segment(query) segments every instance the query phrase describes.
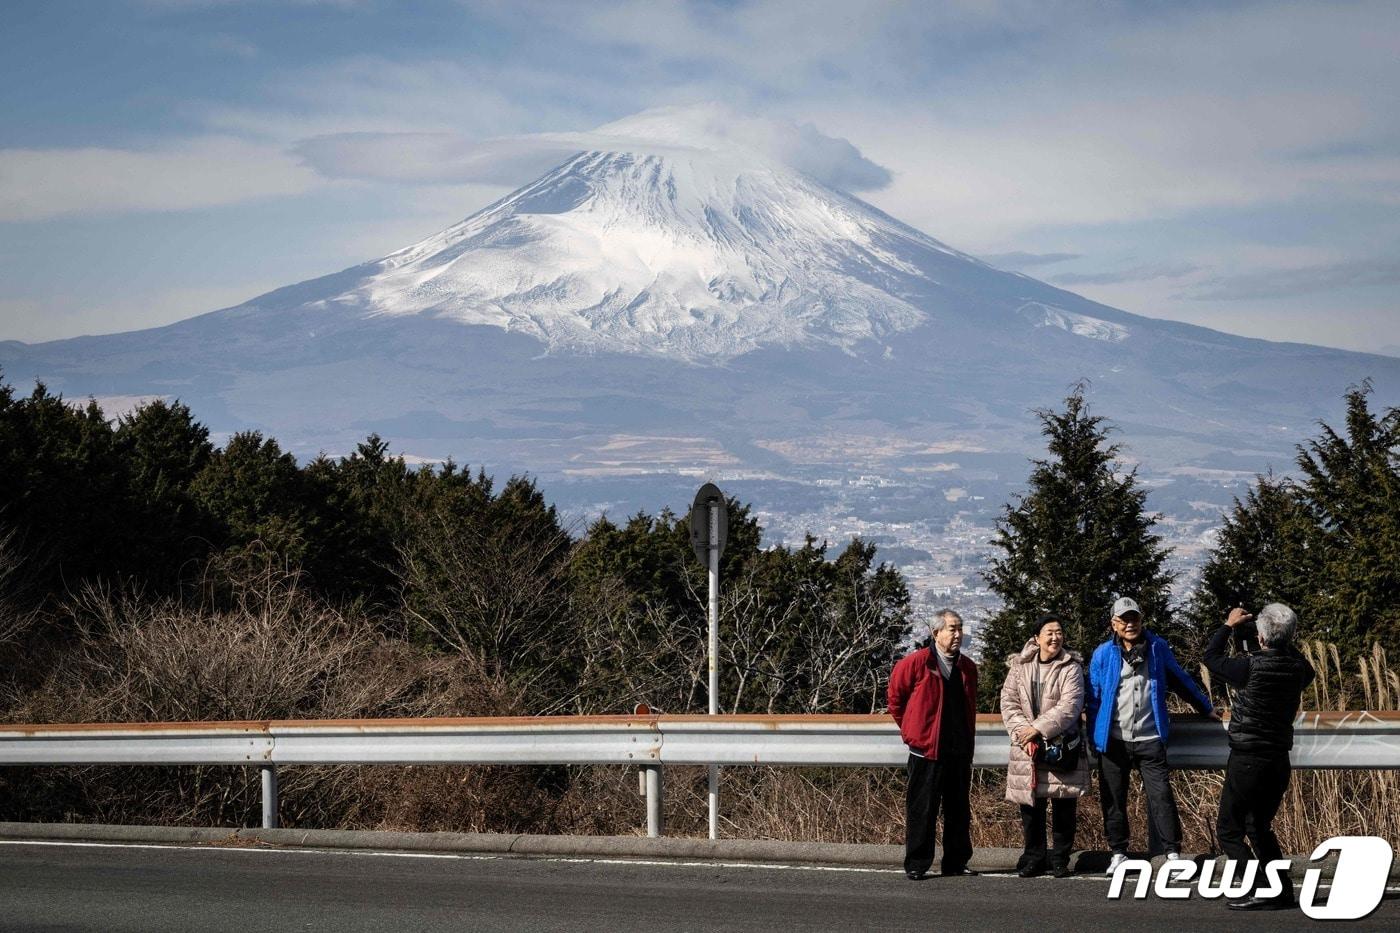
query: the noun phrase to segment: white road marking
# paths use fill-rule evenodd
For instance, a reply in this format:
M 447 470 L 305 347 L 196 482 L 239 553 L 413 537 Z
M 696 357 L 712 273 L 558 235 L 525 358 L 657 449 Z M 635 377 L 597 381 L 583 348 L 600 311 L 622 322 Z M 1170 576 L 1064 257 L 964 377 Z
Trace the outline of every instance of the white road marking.
M 652 859 L 534 856 L 526 853 L 508 854 L 423 853 L 380 850 L 358 850 L 291 847 L 155 844 L 53 840 L 0 840 L 0 845 L 105 848 L 160 849 L 222 853 L 276 854 L 285 855 L 312 854 L 340 856 L 481 861 L 527 860 L 540 862 L 576 864 L 637 865 L 641 866 L 779 870 L 877 874 L 902 873 L 902 869 L 743 862 L 661 860 Z M 1047 876 L 1037 880 L 1058 882 L 1069 881 L 1106 882 L 1110 879 L 1097 873 L 1076 874 L 1067 879 L 1053 879 Z M 1013 871 L 983 873 L 979 876 L 1023 881 L 1036 879 L 1022 879 Z M 1387 893 L 1400 893 L 1400 887 L 1392 886 L 1385 889 Z M 1319 884 L 1320 889 L 1331 888 L 1328 883 Z
M 712 861 L 690 861 L 597 857 L 534 856 L 527 853 L 481 855 L 453 853 L 429 853 L 374 850 L 358 850 L 291 847 L 154 844 L 52 840 L 0 840 L 0 845 L 109 848 L 161 849 L 214 852 L 282 854 L 314 854 L 348 856 L 461 860 L 527 860 L 556 863 L 574 863 L 685 867 L 758 869 L 890 874 L 903 871 L 896 868 L 882 868 Z

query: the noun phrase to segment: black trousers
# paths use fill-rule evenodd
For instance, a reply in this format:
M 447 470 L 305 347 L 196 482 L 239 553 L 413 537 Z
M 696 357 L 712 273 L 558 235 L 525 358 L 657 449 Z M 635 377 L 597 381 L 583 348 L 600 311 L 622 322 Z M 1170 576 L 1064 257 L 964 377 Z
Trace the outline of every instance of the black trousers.
M 1068 865 L 1075 838 L 1077 815 L 1077 798 L 1057 798 L 1051 805 L 1053 846 L 1049 851 L 1047 864 L 1046 835 L 1046 817 L 1047 803 L 1051 803 L 1047 798 L 1036 798 L 1033 805 L 1019 805 L 1023 831 L 1024 851 L 1017 868 L 1036 866 L 1053 868 Z
M 1127 813 L 1127 800 L 1130 772 L 1135 769 L 1139 771 L 1146 795 L 1149 827 L 1148 854 L 1154 856 L 1167 851 L 1180 851 L 1181 832 L 1179 815 L 1171 788 L 1165 748 L 1160 741 L 1130 742 L 1109 738 L 1108 747 L 1100 753 L 1100 797 L 1107 840 L 1113 853 L 1127 853 L 1130 837 Z
M 1251 755 L 1232 750 L 1228 760 L 1216 830 L 1221 847 L 1229 858 L 1242 861 L 1257 858 L 1260 862 L 1256 872 L 1254 890 L 1258 890 L 1267 881 L 1264 869 L 1268 861 L 1282 858 L 1282 852 L 1271 825 L 1287 789 L 1291 775 L 1291 765 L 1287 751 L 1271 755 Z M 1292 879 L 1285 873 L 1282 878 L 1284 890 L 1280 896 L 1293 899 Z M 1253 851 L 1245 841 L 1246 835 L 1253 844 Z
M 943 848 L 941 869 L 944 873 L 964 869 L 972 855 L 970 836 L 970 810 L 971 756 L 961 756 L 932 760 L 911 754 L 907 762 L 908 781 L 906 799 L 906 853 L 904 866 L 906 871 L 927 872 L 933 864 L 935 848 L 935 826 L 941 807 L 943 814 Z

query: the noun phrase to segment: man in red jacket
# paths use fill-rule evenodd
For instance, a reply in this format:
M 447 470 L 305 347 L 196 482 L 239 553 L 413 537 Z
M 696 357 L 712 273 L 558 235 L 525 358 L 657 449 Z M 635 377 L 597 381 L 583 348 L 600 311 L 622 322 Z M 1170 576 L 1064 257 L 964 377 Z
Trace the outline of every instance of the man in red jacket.
M 888 708 L 910 750 L 907 769 L 905 872 L 909 880 L 924 880 L 932 866 L 935 847 L 935 825 L 941 805 L 944 823 L 941 875 L 974 874 L 966 868 L 973 851 L 970 840 L 970 782 L 975 733 L 977 666 L 959 652 L 963 637 L 963 620 L 953 609 L 942 609 L 930 624 L 931 644 L 904 657 L 894 666 L 888 689 Z

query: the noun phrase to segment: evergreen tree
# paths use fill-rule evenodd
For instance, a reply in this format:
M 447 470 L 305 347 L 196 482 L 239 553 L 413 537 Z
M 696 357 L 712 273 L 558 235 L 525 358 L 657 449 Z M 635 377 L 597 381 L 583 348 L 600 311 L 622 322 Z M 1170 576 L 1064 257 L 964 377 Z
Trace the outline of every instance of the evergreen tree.
M 571 577 L 585 591 L 613 578 L 623 584 L 634 602 L 644 602 L 675 617 L 692 610 L 697 597 L 706 599 L 707 567 L 695 557 L 690 541 L 688 513 L 678 515 L 666 508 L 656 517 L 640 511 L 620 527 L 604 516 L 590 526 L 571 563 Z M 720 564 L 721 580 L 734 579 L 761 550 L 762 529 L 748 505 L 727 497 L 728 537 Z
M 411 471 L 403 458 L 388 455 L 388 443 L 373 433 L 347 457 L 337 460 L 320 455 L 303 468 L 311 514 L 311 533 L 314 545 L 306 556 L 305 568 L 317 589 L 333 597 L 365 600 L 377 606 L 389 605 L 397 598 L 399 565 L 398 554 L 410 534 L 415 501 L 439 484 L 437 474 L 430 465 Z
M 192 495 L 220 530 L 225 547 L 241 551 L 254 546 L 264 548 L 293 565 L 300 565 L 312 543 L 309 534 L 314 512 L 308 499 L 305 480 L 293 455 L 282 451 L 275 439 L 263 437 L 258 431 L 235 433 L 223 449 L 214 453 L 192 483 Z
M 1047 610 L 1061 613 L 1068 647 L 1088 656 L 1106 632 L 1112 602 L 1119 596 L 1131 596 L 1141 605 L 1148 628 L 1168 636 L 1174 628 L 1169 601 L 1172 576 L 1163 566 L 1169 553 L 1153 530 L 1155 518 L 1144 511 L 1146 493 L 1137 482 L 1135 470 L 1122 472 L 1116 460 L 1120 447 L 1108 442 L 1109 429 L 1090 411 L 1081 385 L 1066 398 L 1063 411 L 1038 410 L 1050 457 L 1034 461 L 1026 492 L 1004 508 L 993 543 L 1002 552 L 983 575 L 991 590 L 1000 597 L 1003 607 L 980 627 L 981 669 L 979 706 L 985 710 L 995 710 L 1006 669 L 1006 656 L 1022 649 L 1035 619 Z
M 126 472 L 114 443 L 112 427 L 93 400 L 80 407 L 50 393 L 40 382 L 28 397 L 16 400 L 9 389 L 0 394 L 0 525 L 13 531 L 15 543 L 25 554 L 27 575 L 33 580 L 35 593 L 61 595 L 77 590 L 83 582 L 126 565 L 122 534 L 128 526 Z
M 1222 620 L 1229 608 L 1237 604 L 1256 611 L 1266 602 L 1282 601 L 1299 612 L 1304 636 L 1333 642 L 1343 657 L 1351 659 L 1368 652 L 1375 641 L 1391 649 L 1400 648 L 1400 408 L 1377 416 L 1368 406 L 1369 384 L 1346 392 L 1345 436 L 1323 423 L 1318 436 L 1298 448 L 1299 479 L 1292 481 L 1263 477 L 1226 519 L 1188 610 L 1193 624 L 1203 629 Z
M 181 571 L 202 563 L 210 548 L 210 526 L 190 490 L 195 477 L 205 468 L 213 452 L 206 427 L 195 421 L 188 406 L 156 399 L 119 418 L 115 431 L 116 451 L 122 462 L 128 481 L 128 521 L 124 529 L 124 560 L 132 575 L 166 587 L 178 581 Z
M 1274 600 L 1302 608 L 1320 575 L 1319 552 L 1314 543 L 1317 529 L 1300 489 L 1293 481 L 1271 476 L 1261 476 L 1242 501 L 1237 498 L 1229 515 L 1224 516 L 1212 553 L 1202 569 L 1201 579 L 1185 610 L 1186 620 L 1198 643 L 1238 605 L 1256 610 Z
M 1400 518 L 1400 409 L 1392 408 L 1380 417 L 1371 412 L 1367 400 L 1371 387 L 1368 383 L 1346 393 L 1346 437 L 1324 424 L 1319 437 L 1300 448 L 1298 460 L 1303 497 L 1316 523 L 1321 576 L 1303 606 L 1312 633 L 1337 644 L 1342 653 L 1353 657 L 1369 650 L 1373 640 L 1392 647 L 1400 646 Z

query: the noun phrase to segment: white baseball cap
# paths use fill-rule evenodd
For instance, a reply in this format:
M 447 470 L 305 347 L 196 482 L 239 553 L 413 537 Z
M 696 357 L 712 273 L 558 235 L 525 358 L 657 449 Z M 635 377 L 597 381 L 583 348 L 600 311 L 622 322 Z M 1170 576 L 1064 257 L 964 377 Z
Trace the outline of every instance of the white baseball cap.
M 1114 603 L 1112 609 L 1112 617 L 1121 617 L 1128 612 L 1137 613 L 1140 617 L 1142 614 L 1141 609 L 1134 599 L 1127 597 L 1120 597 Z

